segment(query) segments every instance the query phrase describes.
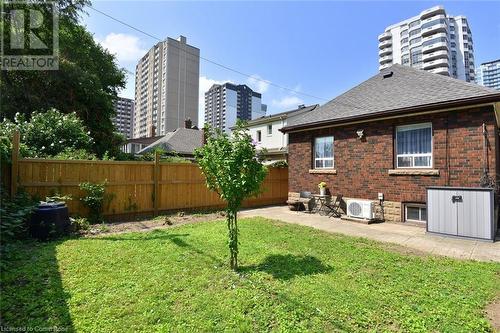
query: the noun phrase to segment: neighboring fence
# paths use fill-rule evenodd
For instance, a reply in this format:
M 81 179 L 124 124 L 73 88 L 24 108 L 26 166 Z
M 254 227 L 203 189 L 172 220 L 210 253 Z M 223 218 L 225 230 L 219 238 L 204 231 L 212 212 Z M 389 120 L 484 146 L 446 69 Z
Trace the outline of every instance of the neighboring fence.
M 106 215 L 143 213 L 147 212 L 154 213 L 167 210 L 223 207 L 223 203 L 214 192 L 209 191 L 206 187 L 204 177 L 196 164 L 175 163 L 160 163 L 158 159 L 154 162 L 110 161 L 86 161 L 34 159 L 16 159 L 12 166 L 12 171 L 17 170 L 17 178 L 14 173 L 11 180 L 31 194 L 38 194 L 42 199 L 55 193 L 72 195 L 73 200 L 67 202 L 71 214 L 86 215 L 86 210 L 78 200 L 84 193 L 78 189 L 81 182 L 101 183 L 107 181 L 106 192 L 112 195 L 112 200 L 105 210 Z M 262 193 L 257 197 L 245 201 L 244 206 L 258 206 L 284 203 L 287 199 L 288 185 L 288 168 L 270 168 L 269 173 L 262 186 Z

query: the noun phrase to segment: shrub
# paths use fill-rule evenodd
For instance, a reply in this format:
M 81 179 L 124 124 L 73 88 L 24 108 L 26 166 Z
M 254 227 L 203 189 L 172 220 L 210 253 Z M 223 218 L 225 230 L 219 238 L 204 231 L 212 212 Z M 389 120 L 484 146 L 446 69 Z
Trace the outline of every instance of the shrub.
M 71 228 L 72 232 L 79 232 L 86 231 L 90 229 L 90 223 L 88 219 L 83 217 L 81 217 L 77 218 L 71 219 Z
M 84 149 L 65 148 L 65 150 L 61 152 L 54 156 L 53 157 L 54 159 L 61 160 L 97 160 L 97 156 L 95 154 L 91 153 Z
M 63 114 L 55 109 L 50 109 L 45 112 L 33 112 L 31 118 L 28 122 L 24 116 L 17 114 L 13 123 L 5 118 L 0 124 L 0 136 L 9 140 L 1 144 L 2 156 L 6 147 L 10 149 L 10 141 L 15 130 L 19 130 L 21 135 L 21 145 L 20 149 L 22 157 L 38 157 L 40 158 L 56 156 L 64 152 L 75 151 L 90 151 L 93 144 L 93 140 L 83 123 L 75 113 Z M 8 153 L 10 157 L 9 149 Z
M 94 224 L 104 222 L 103 213 L 104 206 L 107 199 L 111 200 L 111 197 L 105 194 L 105 187 L 107 182 L 105 182 L 100 184 L 96 183 L 85 182 L 79 184 L 80 189 L 83 190 L 86 194 L 84 197 L 80 198 L 81 202 L 88 208 L 89 212 L 89 216 L 88 216 L 90 223 Z
M 13 198 L 9 197 L 2 189 L 0 208 L 0 232 L 2 239 L 2 243 L 4 243 L 19 239 L 25 238 L 27 235 L 27 221 L 33 211 L 37 206 L 37 202 L 30 197 L 26 192 L 21 189 Z
M 286 161 L 280 160 L 282 161 L 278 161 L 271 163 L 273 164 L 270 164 L 271 167 L 278 168 L 287 168 L 288 166 L 288 165 L 287 161 Z

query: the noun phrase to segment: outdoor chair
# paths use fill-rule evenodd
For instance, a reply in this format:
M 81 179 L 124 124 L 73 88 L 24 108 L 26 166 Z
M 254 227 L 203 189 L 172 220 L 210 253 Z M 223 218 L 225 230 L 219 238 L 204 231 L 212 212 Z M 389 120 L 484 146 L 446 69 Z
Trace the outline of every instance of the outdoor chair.
M 290 192 L 289 195 L 287 202 L 286 202 L 289 206 L 291 210 L 300 210 L 303 208 L 308 212 L 312 212 L 313 201 L 314 199 L 311 192 L 303 191 L 299 193 Z
M 342 194 L 338 194 L 333 202 L 327 203 L 329 202 L 325 203 L 324 204 L 325 209 L 327 209 L 326 214 L 327 216 L 332 217 L 340 217 L 341 215 L 341 204 L 343 195 Z

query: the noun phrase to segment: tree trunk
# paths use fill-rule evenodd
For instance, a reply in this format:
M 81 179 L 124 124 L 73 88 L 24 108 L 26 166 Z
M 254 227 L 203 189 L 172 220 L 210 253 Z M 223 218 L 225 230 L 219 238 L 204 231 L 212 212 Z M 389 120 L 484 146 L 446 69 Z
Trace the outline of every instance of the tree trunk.
M 237 260 L 238 252 L 238 237 L 237 214 L 237 210 L 229 208 L 228 207 L 227 214 L 228 231 L 229 239 L 230 261 L 230 267 L 234 270 L 238 270 L 238 258 Z

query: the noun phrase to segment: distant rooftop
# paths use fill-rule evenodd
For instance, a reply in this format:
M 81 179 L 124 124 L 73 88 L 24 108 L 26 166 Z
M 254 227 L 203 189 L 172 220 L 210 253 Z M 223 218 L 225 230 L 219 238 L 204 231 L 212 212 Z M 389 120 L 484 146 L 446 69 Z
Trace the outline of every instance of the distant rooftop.
M 307 106 L 303 105 L 300 105 L 295 109 L 282 112 L 269 115 L 268 115 L 247 121 L 248 125 L 253 125 L 270 121 L 272 121 L 279 118 L 283 118 L 294 117 L 304 113 L 309 112 L 319 107 L 319 104 L 316 104 Z
M 202 146 L 203 138 L 203 133 L 201 130 L 189 128 L 179 128 L 172 132 L 169 132 L 164 136 L 150 144 L 145 148 L 138 152 L 140 154 L 151 151 L 156 148 L 161 148 L 168 152 L 176 153 L 184 155 L 193 155 L 195 149 Z
M 499 59 L 487 62 L 481 63 L 481 65 L 486 65 L 500 62 L 500 57 Z

